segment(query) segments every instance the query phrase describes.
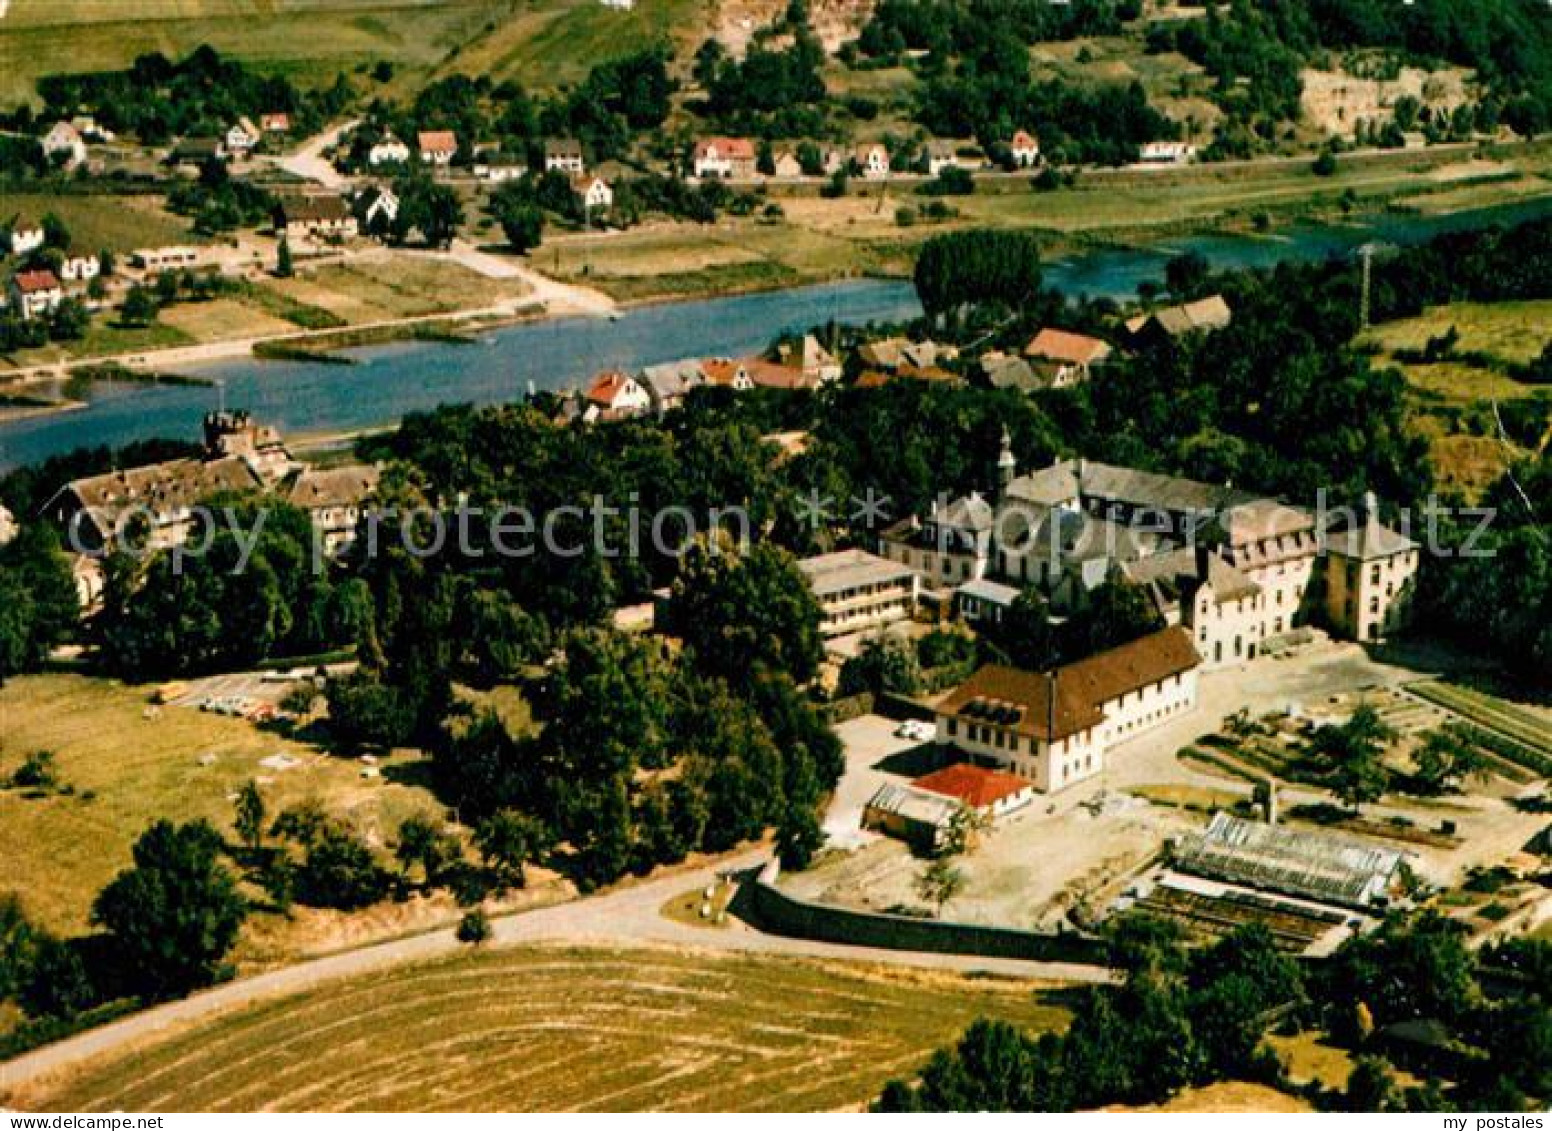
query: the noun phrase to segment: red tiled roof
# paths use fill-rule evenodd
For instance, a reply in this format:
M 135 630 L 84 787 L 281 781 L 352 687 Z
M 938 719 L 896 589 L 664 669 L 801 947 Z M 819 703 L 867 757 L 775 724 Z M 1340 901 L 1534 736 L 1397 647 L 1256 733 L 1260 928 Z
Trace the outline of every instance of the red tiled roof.
M 717 386 L 734 386 L 739 370 L 743 367 L 741 363 L 728 358 L 711 358 L 701 363 L 702 376 L 708 385 Z
M 61 285 L 58 279 L 51 270 L 41 269 L 37 270 L 18 272 L 14 277 L 15 286 L 24 294 L 30 294 L 58 289 Z
M 1054 328 L 1048 327 L 1041 330 L 1030 342 L 1024 352 L 1028 356 L 1079 364 L 1087 364 L 1105 356 L 1111 351 L 1106 342 L 1097 338 Z
M 1032 783 L 1016 775 L 961 762 L 914 780 L 912 784 L 916 788 L 957 799 L 970 808 L 980 810 L 1031 788 Z
M 596 376 L 586 393 L 587 399 L 606 408 L 613 407 L 616 400 L 625 390 L 631 380 L 626 374 L 620 371 L 607 371 Z
M 443 152 L 456 151 L 458 147 L 455 133 L 451 131 L 430 131 L 418 133 L 418 145 L 421 152 Z
M 1019 130 L 1013 136 L 1011 143 L 1011 147 L 1015 149 L 1033 148 L 1038 146 L 1038 142 L 1036 138 L 1028 132 L 1024 130 Z
M 721 158 L 734 160 L 755 160 L 756 152 L 753 142 L 746 138 L 713 137 L 702 140 L 696 144 L 695 155 L 697 159 L 704 158 L 714 146 Z

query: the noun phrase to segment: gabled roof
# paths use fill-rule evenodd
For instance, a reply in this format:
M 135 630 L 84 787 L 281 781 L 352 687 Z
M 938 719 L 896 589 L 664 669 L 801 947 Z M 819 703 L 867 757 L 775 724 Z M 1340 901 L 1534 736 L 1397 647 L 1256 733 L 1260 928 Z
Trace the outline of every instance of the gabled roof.
M 1017 149 L 1038 148 L 1038 139 L 1030 132 L 1020 129 L 1014 133 L 1010 143 L 1010 148 Z
M 987 808 L 1007 798 L 1032 790 L 1032 782 L 1013 774 L 964 763 L 949 766 L 914 780 L 912 786 L 918 789 L 952 798 L 975 810 Z
M 667 399 L 684 396 L 691 388 L 703 382 L 701 361 L 693 360 L 683 360 L 644 367 L 639 376 L 640 382 L 659 398 Z
M 1052 327 L 1043 328 L 1029 343 L 1024 350 L 1026 356 L 1075 364 L 1090 364 L 1105 359 L 1111 352 L 1110 346 L 1101 339 Z
M 741 376 L 749 378 L 745 362 L 727 358 L 710 358 L 701 362 L 701 371 L 707 385 L 733 387 Z
M 458 145 L 456 134 L 451 131 L 423 131 L 418 134 L 418 146 L 421 152 L 456 152 Z
M 295 198 L 282 198 L 276 209 L 283 223 L 288 224 L 296 222 L 342 222 L 352 215 L 349 205 L 341 195 L 320 195 Z
M 62 286 L 52 270 L 44 269 L 17 272 L 13 278 L 14 284 L 21 293 L 26 294 L 42 293 L 58 289 Z
M 1213 295 L 1193 302 L 1165 308 L 1135 317 L 1127 322 L 1128 329 L 1135 334 L 1152 322 L 1171 337 L 1179 337 L 1192 332 L 1208 332 L 1228 326 L 1232 319 L 1232 310 L 1221 295 Z
M 911 569 L 899 563 L 862 550 L 853 549 L 832 552 L 800 560 L 796 565 L 806 578 L 814 594 L 821 599 L 865 585 L 894 585 L 908 582 L 912 575 Z
M 731 160 L 755 160 L 756 150 L 753 142 L 747 138 L 713 137 L 699 140 L 695 147 L 695 157 L 699 160 L 710 155 L 714 149 L 719 158 Z
M 545 152 L 547 156 L 558 157 L 582 157 L 582 148 L 580 142 L 573 138 L 557 138 L 547 140 L 545 144 Z
M 585 393 L 586 399 L 605 408 L 613 407 L 617 399 L 635 383 L 630 376 L 617 370 L 603 372 L 596 376 Z
M 937 707 L 941 713 L 991 722 L 1011 727 L 1018 733 L 1044 741 L 1057 741 L 1098 725 L 1104 720 L 1103 706 L 1126 694 L 1196 668 L 1201 661 L 1186 631 L 1173 626 L 1051 672 L 1037 673 L 1000 665 L 984 666 L 952 693 Z

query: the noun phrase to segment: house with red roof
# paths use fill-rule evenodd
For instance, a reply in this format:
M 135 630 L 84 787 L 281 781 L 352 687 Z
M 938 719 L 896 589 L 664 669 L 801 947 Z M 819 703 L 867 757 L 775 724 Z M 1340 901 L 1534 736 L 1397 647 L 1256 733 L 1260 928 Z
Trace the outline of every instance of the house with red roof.
M 1024 351 L 1035 373 L 1044 378 L 1047 387 L 1063 388 L 1085 382 L 1090 378 L 1093 368 L 1100 366 L 1110 357 L 1112 350 L 1110 345 L 1101 339 L 1052 327 L 1045 327 L 1031 340 Z
M 421 162 L 443 168 L 450 165 L 458 150 L 458 142 L 455 133 L 451 131 L 423 131 L 418 134 L 417 144 Z
M 716 177 L 732 180 L 753 180 L 757 174 L 757 153 L 754 143 L 746 138 L 712 137 L 697 142 L 693 155 L 693 171 L 697 178 Z
M 1014 774 L 969 763 L 957 763 L 916 779 L 912 784 L 914 788 L 952 798 L 980 816 L 990 819 L 999 818 L 1033 802 L 1036 792 L 1033 782 Z
M 1029 132 L 1021 129 L 1014 134 L 1010 142 L 1010 152 L 1015 165 L 1022 168 L 1029 168 L 1038 164 L 1040 157 L 1039 139 Z
M 13 277 L 9 287 L 9 303 L 26 320 L 50 314 L 63 302 L 65 295 L 60 281 L 50 269 L 17 272 Z
M 610 370 L 597 375 L 585 391 L 584 398 L 597 419 L 613 419 L 648 412 L 651 407 L 651 400 L 645 388 L 634 378 L 620 370 Z

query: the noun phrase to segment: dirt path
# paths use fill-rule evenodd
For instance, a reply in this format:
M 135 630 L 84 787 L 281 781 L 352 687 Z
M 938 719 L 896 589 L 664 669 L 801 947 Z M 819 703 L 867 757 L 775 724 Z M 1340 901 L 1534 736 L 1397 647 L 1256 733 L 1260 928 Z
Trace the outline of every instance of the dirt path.
M 325 152 L 337 145 L 342 136 L 358 124 L 357 120 L 350 120 L 335 125 L 305 141 L 294 152 L 271 159 L 273 165 L 300 178 L 317 182 L 327 188 L 340 189 L 349 183 L 324 156 Z
M 596 943 L 617 947 L 636 944 L 834 959 L 1089 983 L 1107 980 L 1106 972 L 1089 966 L 895 951 L 835 945 L 763 934 L 738 924 L 727 930 L 692 927 L 661 916 L 661 907 L 676 895 L 712 884 L 721 871 L 749 869 L 763 863 L 764 853 L 754 852 L 590 898 L 495 920 L 492 946 L 511 946 L 543 942 Z M 442 930 L 325 957 L 216 987 L 191 997 L 162 1005 L 36 1050 L 0 1065 L 0 1090 L 15 1088 L 144 1041 L 170 1028 L 202 1020 L 263 1000 L 303 991 L 329 981 L 452 954 L 461 948 L 452 930 Z

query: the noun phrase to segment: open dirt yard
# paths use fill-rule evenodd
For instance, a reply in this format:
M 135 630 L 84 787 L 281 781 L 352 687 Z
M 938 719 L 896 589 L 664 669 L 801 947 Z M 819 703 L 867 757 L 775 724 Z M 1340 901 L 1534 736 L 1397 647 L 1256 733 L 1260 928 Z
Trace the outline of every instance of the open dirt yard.
M 460 957 L 352 980 L 222 1017 L 88 1069 L 46 1090 L 11 1098 L 28 1108 L 63 1110 L 376 1110 L 829 1110 L 866 1104 L 889 1077 L 909 1073 L 978 1016 L 1000 1017 L 1035 1030 L 1065 1025 L 1066 1012 L 1039 999 L 1031 983 L 808 961 L 649 950 L 525 948 Z

